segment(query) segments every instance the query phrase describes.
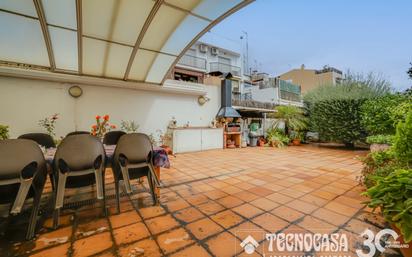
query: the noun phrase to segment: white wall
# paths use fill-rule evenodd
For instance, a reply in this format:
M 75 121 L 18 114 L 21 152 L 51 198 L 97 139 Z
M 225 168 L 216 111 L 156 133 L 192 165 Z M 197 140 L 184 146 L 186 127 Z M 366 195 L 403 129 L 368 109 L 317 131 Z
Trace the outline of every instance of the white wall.
M 85 130 L 89 131 L 96 115 L 110 114 L 111 122 L 119 126 L 121 120 L 135 120 L 140 126 L 140 131 L 148 134 L 156 132 L 157 128 L 165 131 L 169 121 L 173 116 L 177 119 L 179 127 L 189 121 L 191 126 L 208 126 L 220 107 L 220 88 L 216 86 L 207 86 L 207 95 L 211 100 L 201 107 L 197 101 L 197 96 L 184 95 L 116 88 L 80 85 L 83 90 L 83 95 L 76 100 L 68 94 L 68 89 L 71 85 L 53 82 L 4 77 L 0 77 L 0 124 L 10 126 L 10 136 L 13 138 L 25 133 L 42 131 L 37 121 L 55 113 L 61 114 L 56 126 L 57 136 L 63 136 L 74 130 Z
M 277 88 L 269 88 L 259 89 L 259 87 L 253 87 L 251 88 L 251 92 L 252 100 L 253 100 L 261 102 L 272 103 L 277 101 L 278 99 L 278 92 Z

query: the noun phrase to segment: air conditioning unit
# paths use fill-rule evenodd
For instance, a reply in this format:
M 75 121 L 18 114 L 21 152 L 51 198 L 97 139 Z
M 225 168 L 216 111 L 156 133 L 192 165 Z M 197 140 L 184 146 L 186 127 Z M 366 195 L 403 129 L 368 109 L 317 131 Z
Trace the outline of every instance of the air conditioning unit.
M 206 53 L 207 51 L 207 45 L 203 44 L 200 44 L 199 47 L 199 51 L 202 53 Z
M 212 47 L 211 50 L 211 54 L 214 55 L 218 55 L 219 53 L 219 49 L 215 47 Z

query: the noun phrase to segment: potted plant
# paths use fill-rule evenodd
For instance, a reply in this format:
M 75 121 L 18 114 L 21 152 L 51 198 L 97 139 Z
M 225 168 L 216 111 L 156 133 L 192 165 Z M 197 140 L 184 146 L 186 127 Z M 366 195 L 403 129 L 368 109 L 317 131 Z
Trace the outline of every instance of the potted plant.
M 274 125 L 279 128 L 284 126 L 284 133 L 289 136 L 292 131 L 303 131 L 307 129 L 308 125 L 308 118 L 304 116 L 304 111 L 300 108 L 295 106 L 287 105 L 282 106 L 276 106 L 276 112 L 274 115 L 275 121 Z
M 402 237 L 402 241 L 409 244 L 409 249 L 401 248 L 401 250 L 405 256 L 411 256 L 412 252 L 412 169 L 398 169 L 386 176 L 375 176 L 376 185 L 368 189 L 364 194 L 370 197 L 370 201 L 366 203 L 373 209 L 380 208 L 386 221 L 392 224 L 395 229 L 399 231 Z
M 49 117 L 47 117 L 38 121 L 39 126 L 43 128 L 47 133 L 48 134 L 53 137 L 56 136 L 55 130 L 55 126 L 60 114 L 56 113 Z
M 289 137 L 287 137 L 281 129 L 274 127 L 273 127 L 267 130 L 267 141 L 269 146 L 276 147 L 280 148 L 285 146 L 288 145 L 289 141 Z
M 292 139 L 292 145 L 297 146 L 299 146 L 304 137 L 303 133 L 298 131 L 291 131 L 290 136 L 291 141 Z
M 99 114 L 95 117 L 96 121 L 96 123 L 91 126 L 91 134 L 100 138 L 103 139 L 104 135 L 112 129 L 116 129 L 116 125 L 112 124 L 109 123 L 110 116 L 106 114 L 102 118 Z
M 134 133 L 138 131 L 139 126 L 135 121 L 131 120 L 127 121 L 123 120 L 121 122 L 121 128 L 124 132 L 129 133 Z
M 392 144 L 394 137 L 393 135 L 375 135 L 373 136 L 368 136 L 366 140 L 367 143 L 370 144 L 370 148 L 371 152 L 381 151 L 384 150 L 389 149 Z
M 0 125 L 0 140 L 4 140 L 9 138 L 9 127 L 4 125 Z
M 257 145 L 258 137 L 257 129 L 258 131 L 259 125 L 257 123 L 254 123 L 250 124 L 250 131 L 248 137 L 249 135 L 249 146 L 254 147 L 258 146 Z

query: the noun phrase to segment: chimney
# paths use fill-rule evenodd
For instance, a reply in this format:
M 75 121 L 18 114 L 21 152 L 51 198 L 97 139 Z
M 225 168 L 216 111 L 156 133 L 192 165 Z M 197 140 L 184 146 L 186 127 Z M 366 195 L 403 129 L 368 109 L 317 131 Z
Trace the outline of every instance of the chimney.
M 223 78 L 221 82 L 221 107 L 216 116 L 219 117 L 241 117 L 241 116 L 232 106 L 232 83 L 231 79 L 230 79 L 232 75 L 230 73 L 223 75 Z

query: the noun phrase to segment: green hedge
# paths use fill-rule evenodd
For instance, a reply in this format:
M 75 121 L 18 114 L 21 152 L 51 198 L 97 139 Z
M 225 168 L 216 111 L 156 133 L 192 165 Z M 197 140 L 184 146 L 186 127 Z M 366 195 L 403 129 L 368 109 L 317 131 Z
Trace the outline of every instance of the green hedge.
M 326 100 L 317 102 L 311 105 L 310 112 L 310 116 L 311 128 L 319 133 L 319 138 L 323 141 L 342 142 L 348 146 L 352 146 L 354 142 L 365 139 L 366 135 L 366 132 L 361 124 L 361 115 L 360 108 L 365 100 L 362 99 L 337 99 L 333 100 Z

